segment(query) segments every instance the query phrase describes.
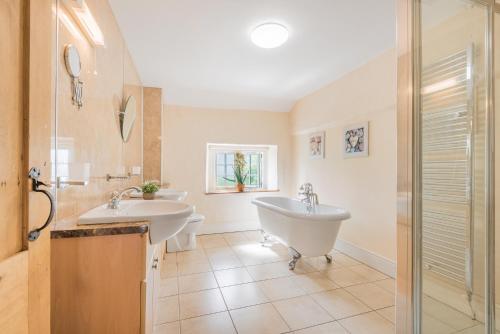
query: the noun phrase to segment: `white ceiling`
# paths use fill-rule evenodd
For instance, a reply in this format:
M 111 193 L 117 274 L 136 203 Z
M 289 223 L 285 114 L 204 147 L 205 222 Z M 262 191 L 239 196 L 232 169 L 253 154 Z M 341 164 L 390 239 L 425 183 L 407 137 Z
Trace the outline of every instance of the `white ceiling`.
M 163 88 L 165 102 L 169 104 L 211 108 L 282 111 L 288 111 L 298 99 L 322 87 L 395 45 L 395 0 L 165 0 L 110 0 L 110 2 L 144 85 Z M 290 39 L 282 47 L 275 49 L 261 49 L 252 44 L 249 35 L 252 28 L 267 21 L 279 22 L 287 26 L 290 32 Z

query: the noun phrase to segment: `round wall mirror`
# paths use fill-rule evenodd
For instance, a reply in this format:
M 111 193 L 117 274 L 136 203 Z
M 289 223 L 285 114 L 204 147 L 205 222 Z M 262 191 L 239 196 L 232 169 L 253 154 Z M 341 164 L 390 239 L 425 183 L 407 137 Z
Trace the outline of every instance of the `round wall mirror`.
M 81 70 L 81 65 L 80 56 L 78 50 L 74 45 L 70 44 L 68 44 L 65 48 L 65 62 L 66 68 L 71 77 L 76 78 L 78 78 L 80 74 Z
M 134 96 L 130 96 L 127 100 L 123 111 L 120 112 L 120 123 L 121 135 L 124 142 L 127 142 L 130 136 L 136 117 L 136 100 Z

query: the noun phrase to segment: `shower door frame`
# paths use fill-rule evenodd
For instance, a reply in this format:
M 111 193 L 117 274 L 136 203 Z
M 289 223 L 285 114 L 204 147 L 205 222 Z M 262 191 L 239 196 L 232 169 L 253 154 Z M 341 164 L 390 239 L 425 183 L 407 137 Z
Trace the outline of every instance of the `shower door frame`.
M 421 0 L 397 0 L 397 112 L 397 152 L 398 158 L 397 179 L 397 258 L 396 315 L 396 332 L 421 334 L 421 265 L 422 255 L 421 242 L 422 238 L 420 221 L 421 207 L 420 199 L 421 161 L 419 124 L 419 102 L 421 75 L 420 59 L 421 45 L 420 23 L 421 15 L 420 10 Z M 495 229 L 494 202 L 494 104 L 494 25 L 495 13 L 500 13 L 500 5 L 493 0 L 468 0 L 486 6 L 488 13 L 487 21 L 486 54 L 487 85 L 486 94 L 487 103 L 486 120 L 487 125 L 486 142 L 486 223 L 485 248 L 487 273 L 485 277 L 485 333 L 491 334 L 495 333 L 495 242 L 494 237 Z

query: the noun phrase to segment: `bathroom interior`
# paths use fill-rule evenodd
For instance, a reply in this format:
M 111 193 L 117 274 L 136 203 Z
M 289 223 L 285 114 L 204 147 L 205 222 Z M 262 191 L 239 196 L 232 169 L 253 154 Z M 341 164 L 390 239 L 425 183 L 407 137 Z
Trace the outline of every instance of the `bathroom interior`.
M 500 280 L 500 230 L 496 218 L 495 148 L 500 142 L 495 132 L 500 61 L 500 1 L 490 0 L 366 0 L 359 1 L 305 0 L 239 1 L 223 0 L 0 0 L 0 100 L 0 333 L 295 334 L 378 333 L 468 334 L 500 332 L 499 309 L 495 286 Z

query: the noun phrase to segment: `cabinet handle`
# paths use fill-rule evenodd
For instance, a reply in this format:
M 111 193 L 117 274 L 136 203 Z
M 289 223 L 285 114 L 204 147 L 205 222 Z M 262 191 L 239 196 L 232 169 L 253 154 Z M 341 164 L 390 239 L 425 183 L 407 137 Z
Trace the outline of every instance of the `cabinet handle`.
M 156 257 L 153 261 L 152 269 L 153 267 L 153 269 L 157 269 L 158 267 L 158 263 L 159 259 L 157 258 Z

